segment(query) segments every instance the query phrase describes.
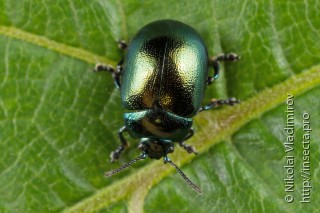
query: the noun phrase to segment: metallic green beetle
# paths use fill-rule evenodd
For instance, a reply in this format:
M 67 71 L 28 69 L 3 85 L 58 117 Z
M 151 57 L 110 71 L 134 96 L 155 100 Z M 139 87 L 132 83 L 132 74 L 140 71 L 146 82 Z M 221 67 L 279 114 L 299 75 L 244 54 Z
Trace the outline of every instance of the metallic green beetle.
M 123 41 L 119 42 L 120 48 L 127 50 L 124 60 L 120 61 L 116 69 L 108 65 L 97 64 L 94 71 L 106 71 L 111 72 L 116 84 L 120 88 L 122 104 L 125 108 L 132 111 L 124 114 L 125 125 L 119 131 L 119 137 L 122 143 L 111 155 L 112 162 L 119 158 L 120 154 L 128 144 L 122 133 L 128 131 L 132 137 L 141 139 L 139 147 L 143 152 L 140 156 L 119 168 L 106 173 L 107 177 L 117 173 L 139 160 L 149 157 L 153 159 L 159 159 L 163 157 L 165 163 L 169 163 L 174 166 L 190 186 L 200 194 L 200 188 L 189 180 L 185 175 L 166 155 L 174 151 L 174 142 L 178 142 L 189 153 L 197 153 L 193 147 L 183 142 L 193 135 L 192 122 L 192 117 L 199 112 L 226 104 L 233 105 L 239 102 L 236 98 L 231 98 L 224 100 L 213 100 L 207 105 L 201 106 L 206 86 L 210 84 L 218 77 L 219 67 L 219 61 L 235 61 L 240 58 L 235 54 L 223 54 L 214 58 L 209 58 L 206 46 L 200 35 L 190 26 L 174 20 L 160 20 L 149 24 L 142 28 L 134 37 L 128 46 Z M 213 76 L 208 76 L 209 66 L 213 66 L 215 72 Z

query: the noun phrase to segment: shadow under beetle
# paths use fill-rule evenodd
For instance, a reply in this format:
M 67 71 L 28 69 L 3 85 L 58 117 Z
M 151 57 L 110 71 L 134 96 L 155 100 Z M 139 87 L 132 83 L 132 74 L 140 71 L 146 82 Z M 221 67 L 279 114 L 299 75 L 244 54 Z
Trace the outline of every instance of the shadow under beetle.
M 126 50 L 125 58 L 119 62 L 116 68 L 102 64 L 96 64 L 95 71 L 106 71 L 112 73 L 116 86 L 120 89 L 122 105 L 127 109 L 132 111 L 124 113 L 125 125 L 119 129 L 119 136 L 121 144 L 110 156 L 112 162 L 118 159 L 121 153 L 128 145 L 122 133 L 127 132 L 134 138 L 140 138 L 140 143 L 138 147 L 143 152 L 139 157 L 114 170 L 107 172 L 105 176 L 111 176 L 123 170 L 133 163 L 146 158 L 159 159 L 163 157 L 164 163 L 170 163 L 191 187 L 200 194 L 200 188 L 188 179 L 185 174 L 166 156 L 174 151 L 174 142 L 178 142 L 188 153 L 197 153 L 193 147 L 184 143 L 188 139 L 194 134 L 192 126 L 192 117 L 199 112 L 223 105 L 233 105 L 240 102 L 234 98 L 223 100 L 212 99 L 210 103 L 202 107 L 201 106 L 206 86 L 211 84 L 219 76 L 219 61 L 235 61 L 240 58 L 234 53 L 220 55 L 212 58 L 208 57 L 207 48 L 199 34 L 190 26 L 174 20 L 159 20 L 151 23 L 142 28 L 134 37 L 128 46 L 124 41 L 118 42 L 120 49 Z M 208 74 L 210 65 L 214 70 L 213 77 Z

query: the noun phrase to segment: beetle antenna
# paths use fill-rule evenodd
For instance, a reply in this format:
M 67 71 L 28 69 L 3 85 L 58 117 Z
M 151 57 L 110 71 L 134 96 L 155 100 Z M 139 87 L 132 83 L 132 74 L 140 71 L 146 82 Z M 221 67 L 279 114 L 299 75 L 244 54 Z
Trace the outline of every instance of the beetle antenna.
M 106 171 L 105 176 L 109 177 L 113 175 L 122 171 L 128 167 L 132 164 L 138 162 L 136 161 L 142 160 L 146 158 L 146 154 L 144 153 L 143 152 L 140 156 L 130 161 L 118 168 L 107 172 Z
M 202 194 L 202 193 L 201 189 L 188 178 L 177 165 L 172 162 L 169 158 L 165 158 L 165 162 L 163 163 L 167 163 L 167 162 L 172 165 L 183 178 L 189 186 L 193 188 L 198 194 Z

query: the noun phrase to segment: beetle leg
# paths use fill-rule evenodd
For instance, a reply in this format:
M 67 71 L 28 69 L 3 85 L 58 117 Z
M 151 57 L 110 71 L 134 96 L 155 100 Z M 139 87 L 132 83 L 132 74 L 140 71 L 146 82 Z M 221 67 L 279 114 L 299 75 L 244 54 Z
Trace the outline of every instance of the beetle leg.
M 127 130 L 126 126 L 124 126 L 120 128 L 118 133 L 121 143 L 121 144 L 116 150 L 111 152 L 110 156 L 111 160 L 111 162 L 113 162 L 119 158 L 121 153 L 128 145 L 128 143 L 124 137 L 123 134 L 124 131 L 128 131 Z
M 191 153 L 198 154 L 196 150 L 193 146 L 185 144 L 185 143 L 186 142 L 183 141 L 179 142 L 179 145 L 185 149 L 188 153 Z
M 185 140 L 189 139 L 190 138 L 194 135 L 194 131 L 192 127 L 189 132 L 186 137 L 185 137 L 183 141 L 179 142 L 179 145 L 185 149 L 188 153 L 192 153 L 197 154 L 197 153 L 196 149 L 192 146 L 185 144 Z
M 126 42 L 124 40 L 120 40 L 119 42 L 118 40 L 118 48 L 122 50 L 126 50 L 127 46 L 128 46 Z
M 99 63 L 97 64 L 96 64 L 94 69 L 93 70 L 94 72 L 98 72 L 105 71 L 112 73 L 116 71 L 115 70 L 111 65 L 107 65 Z
M 114 80 L 115 84 L 117 88 L 120 88 L 120 79 L 122 72 L 122 68 L 123 60 L 122 60 L 117 64 L 117 68 L 115 70 L 111 65 L 99 64 L 101 63 L 96 64 L 95 68 L 94 69 L 95 72 L 101 72 L 103 71 L 111 73 Z
M 113 74 L 114 81 L 115 79 L 115 83 L 118 89 L 119 88 L 121 87 L 120 81 L 120 78 L 122 74 L 123 66 L 122 67 L 124 60 L 123 58 L 122 60 L 118 62 L 117 67 L 115 74 L 114 76 Z
M 218 78 L 219 74 L 219 62 L 222 61 L 232 61 L 232 62 L 236 61 L 240 59 L 240 56 L 239 56 L 234 53 L 228 53 L 226 54 L 221 54 L 216 57 L 211 58 L 210 61 L 211 64 L 214 70 L 214 75 L 213 77 L 209 76 L 207 80 L 207 85 L 210 85 L 214 80 Z
M 240 100 L 237 99 L 233 97 L 232 98 L 224 99 L 226 100 L 220 99 L 212 99 L 210 103 L 204 106 L 199 109 L 199 112 L 206 110 L 213 109 L 211 108 L 216 108 L 223 105 L 228 105 L 232 106 L 236 104 L 240 103 Z

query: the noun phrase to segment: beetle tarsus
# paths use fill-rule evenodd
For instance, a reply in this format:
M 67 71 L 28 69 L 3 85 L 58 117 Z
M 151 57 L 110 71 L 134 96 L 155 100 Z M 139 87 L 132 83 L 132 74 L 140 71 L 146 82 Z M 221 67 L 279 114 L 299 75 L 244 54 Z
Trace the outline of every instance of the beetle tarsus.
M 122 60 L 117 64 L 117 68 L 116 69 L 114 68 L 110 65 L 101 64 L 101 63 L 96 64 L 94 69 L 92 70 L 95 72 L 107 72 L 111 73 L 114 80 L 115 84 L 117 88 L 120 88 L 120 79 L 122 72 L 122 68 L 123 60 Z
M 116 67 L 116 69 L 110 65 L 101 64 L 101 63 L 96 64 L 95 68 L 94 69 L 95 72 L 99 72 L 103 71 L 111 73 L 114 80 L 114 82 L 117 88 L 120 88 L 121 84 L 120 83 L 120 79 L 122 74 L 123 66 L 124 59 L 123 59 L 119 61 Z M 118 45 L 119 49 L 124 50 L 126 50 L 127 46 L 126 42 L 122 40 L 120 41 L 118 41 Z
M 123 135 L 123 132 L 127 131 L 127 130 L 126 126 L 124 126 L 120 128 L 118 133 L 121 143 L 121 144 L 116 150 L 111 152 L 110 157 L 110 161 L 113 162 L 119 159 L 120 156 L 123 150 L 128 146 L 128 142 L 126 140 Z
M 240 103 L 240 100 L 237 99 L 233 97 L 226 99 L 212 99 L 210 103 L 200 108 L 199 111 L 200 112 L 202 111 L 211 109 L 216 108 L 223 105 L 227 105 L 234 106 L 236 104 Z
M 99 63 L 97 64 L 96 64 L 94 69 L 92 70 L 95 72 L 100 72 L 104 71 L 112 73 L 116 71 L 115 70 L 111 65 L 107 65 Z
M 126 42 L 124 40 L 120 40 L 119 42 L 118 40 L 118 48 L 122 50 L 126 50 L 127 46 L 128 46 Z
M 227 53 L 225 54 L 221 54 L 214 58 L 213 57 L 213 62 L 214 60 L 219 61 L 229 61 L 233 62 L 239 60 L 240 58 L 241 57 L 234 53 Z
M 188 153 L 191 153 L 198 154 L 198 153 L 194 147 L 190 145 L 185 144 L 185 142 L 183 141 L 178 143 L 180 144 L 179 145 L 185 149 Z
M 194 131 L 192 127 L 191 127 L 188 134 L 187 135 L 184 139 L 183 141 L 179 142 L 179 145 L 185 149 L 188 153 L 191 153 L 198 154 L 195 148 L 192 146 L 185 144 L 185 141 L 192 137 L 194 135 Z
M 225 54 L 221 54 L 215 57 L 212 57 L 210 60 L 212 66 L 214 70 L 214 76 L 212 77 L 209 76 L 207 80 L 207 85 L 210 85 L 214 80 L 218 78 L 219 74 L 219 70 L 220 70 L 219 66 L 219 62 L 222 61 L 229 61 L 233 62 L 239 60 L 240 58 L 241 57 L 234 53 L 227 53 Z

